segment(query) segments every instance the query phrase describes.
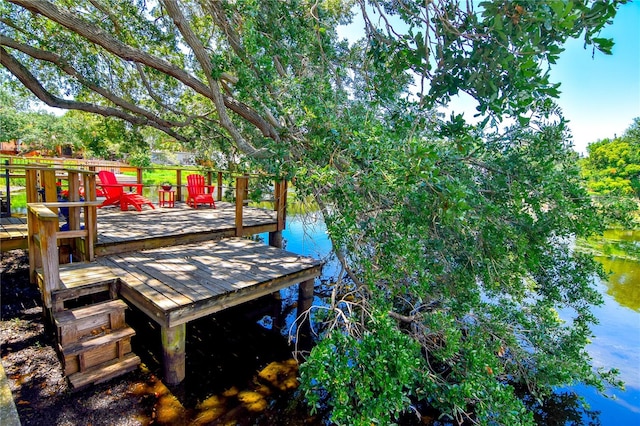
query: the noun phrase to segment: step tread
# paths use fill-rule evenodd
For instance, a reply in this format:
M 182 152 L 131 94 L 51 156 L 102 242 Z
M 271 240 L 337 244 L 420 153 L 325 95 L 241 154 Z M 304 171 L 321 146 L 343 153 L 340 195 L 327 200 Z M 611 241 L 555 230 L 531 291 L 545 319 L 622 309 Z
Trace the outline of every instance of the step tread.
M 61 351 L 65 357 L 79 354 L 98 347 L 108 345 L 118 341 L 135 335 L 135 330 L 130 327 L 126 327 L 117 330 L 113 330 L 108 333 L 102 334 L 98 336 L 87 336 L 81 339 L 80 341 L 61 347 Z
M 123 310 L 128 308 L 127 304 L 122 299 L 116 299 L 73 309 L 55 312 L 53 314 L 55 322 L 58 327 L 90 316 L 100 315 L 118 310 Z
M 136 369 L 141 362 L 140 358 L 133 353 L 129 353 L 122 358 L 106 362 L 90 368 L 83 372 L 74 373 L 68 376 L 69 381 L 72 387 L 76 390 L 91 384 L 98 384 L 127 373 Z

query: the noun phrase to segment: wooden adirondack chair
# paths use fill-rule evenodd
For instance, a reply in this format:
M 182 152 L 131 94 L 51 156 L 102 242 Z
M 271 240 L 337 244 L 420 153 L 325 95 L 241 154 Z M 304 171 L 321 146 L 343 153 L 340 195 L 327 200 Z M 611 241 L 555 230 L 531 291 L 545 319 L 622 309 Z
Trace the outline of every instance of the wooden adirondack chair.
M 187 175 L 187 187 L 188 193 L 187 204 L 194 208 L 198 208 L 198 204 L 209 204 L 209 206 L 215 209 L 216 208 L 213 196 L 215 186 L 211 185 L 206 185 L 204 177 L 196 174 Z
M 119 183 L 114 173 L 104 170 L 99 172 L 100 185 L 106 200 L 98 207 L 102 207 L 119 203 L 122 211 L 127 211 L 130 204 L 138 211 L 142 211 L 142 205 L 148 205 L 155 210 L 155 207 L 151 201 L 142 196 L 142 184 L 135 183 Z M 135 188 L 135 192 L 131 192 L 125 191 L 125 188 Z

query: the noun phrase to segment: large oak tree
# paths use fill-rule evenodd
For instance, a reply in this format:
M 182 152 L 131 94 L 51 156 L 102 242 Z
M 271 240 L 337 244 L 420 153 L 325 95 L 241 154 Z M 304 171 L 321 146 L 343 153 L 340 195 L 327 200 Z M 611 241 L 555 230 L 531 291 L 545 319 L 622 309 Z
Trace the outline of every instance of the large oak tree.
M 608 52 L 612 42 L 597 35 L 615 14 L 619 1 L 528 1 L 460 2 L 452 0 L 323 1 L 299 0 L 174 1 L 112 0 L 11 0 L 1 2 L 0 59 L 4 72 L 51 106 L 117 117 L 134 125 L 152 126 L 183 142 L 240 156 L 246 163 L 296 180 L 298 190 L 313 195 L 322 209 L 342 270 L 330 287 L 327 305 L 313 310 L 321 339 L 302 366 L 302 383 L 309 404 L 329 403 L 332 421 L 341 424 L 389 423 L 403 413 L 435 407 L 460 423 L 470 418 L 485 424 L 529 424 L 534 419 L 525 402 L 541 400 L 555 387 L 581 381 L 601 388 L 607 376 L 594 371 L 585 348 L 590 336 L 591 306 L 601 301 L 591 279 L 597 268 L 591 259 L 573 250 L 571 240 L 593 231 L 598 224 L 580 181 L 564 122 L 553 102 L 559 88 L 547 74 L 569 37 L 584 37 L 585 44 Z M 473 127 L 457 115 L 444 120 L 435 110 L 462 92 L 476 100 L 483 123 Z M 353 45 L 337 37 L 337 26 L 350 22 L 355 12 L 362 20 L 362 39 Z M 496 126 L 512 120 L 513 126 Z

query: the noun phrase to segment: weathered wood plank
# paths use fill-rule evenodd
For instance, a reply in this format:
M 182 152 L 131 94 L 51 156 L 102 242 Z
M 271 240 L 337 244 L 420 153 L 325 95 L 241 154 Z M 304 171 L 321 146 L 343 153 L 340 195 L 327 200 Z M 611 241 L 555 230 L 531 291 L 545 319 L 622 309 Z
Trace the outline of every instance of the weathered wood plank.
M 140 253 L 131 253 L 99 259 L 100 263 L 127 269 L 117 274 L 122 281 L 121 295 L 163 326 L 171 327 L 265 295 L 296 283 L 318 277 L 321 271 L 321 261 L 301 256 L 246 239 L 233 238 L 214 242 L 170 247 L 145 251 Z
M 110 266 L 112 270 L 118 277 L 122 283 L 126 283 L 126 286 L 122 285 L 120 290 L 121 294 L 127 293 L 130 298 L 132 293 L 139 294 L 141 298 L 135 298 L 138 302 L 142 301 L 148 311 L 154 313 L 151 317 L 156 317 L 155 312 L 159 312 L 180 306 L 175 301 L 169 298 L 164 295 L 148 283 L 144 276 L 122 269 L 124 265 L 118 264 L 111 258 L 101 258 L 97 261 L 106 266 Z
M 88 369 L 86 372 L 78 372 L 69 376 L 69 380 L 74 390 L 78 390 L 90 384 L 98 384 L 134 370 L 137 368 L 141 361 L 139 357 L 132 353 L 128 353 L 121 359 L 116 359 L 107 363 Z
M 188 275 L 184 274 L 185 268 L 193 268 L 179 259 L 172 265 L 164 265 L 157 256 L 149 256 L 147 251 L 144 256 L 138 252 L 134 255 L 122 255 L 117 257 L 127 263 L 128 267 L 132 267 L 142 272 L 148 277 L 168 285 L 173 290 L 188 299 L 189 304 L 209 295 L 207 292 L 202 292 L 197 286 L 191 284 Z M 166 297 L 173 298 L 173 292 Z

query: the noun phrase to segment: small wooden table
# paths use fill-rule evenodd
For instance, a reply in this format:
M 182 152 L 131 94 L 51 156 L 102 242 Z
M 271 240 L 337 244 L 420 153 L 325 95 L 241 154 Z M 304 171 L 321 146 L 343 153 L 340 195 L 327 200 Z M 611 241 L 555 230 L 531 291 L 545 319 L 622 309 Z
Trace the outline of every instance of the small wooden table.
M 164 207 L 166 203 L 167 208 L 168 207 L 174 207 L 175 203 L 175 190 L 160 190 L 158 191 L 159 197 L 159 205 L 160 207 Z

